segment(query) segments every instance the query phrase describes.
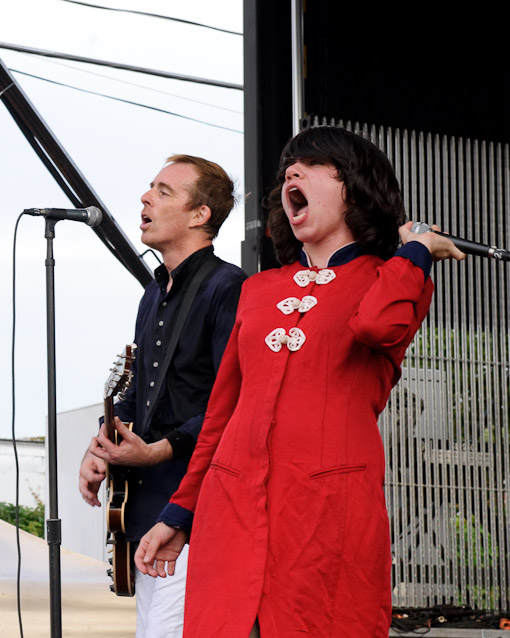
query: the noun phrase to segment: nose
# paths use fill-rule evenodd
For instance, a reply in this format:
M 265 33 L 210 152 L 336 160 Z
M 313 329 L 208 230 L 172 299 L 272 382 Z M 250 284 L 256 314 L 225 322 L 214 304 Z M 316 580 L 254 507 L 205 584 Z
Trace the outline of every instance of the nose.
M 294 178 L 301 178 L 303 175 L 302 164 L 299 162 L 295 162 L 286 168 L 285 175 L 285 181 L 289 181 Z
M 150 205 L 151 203 L 151 190 L 148 190 L 147 192 L 142 195 L 140 199 L 141 199 L 142 204 L 146 205 Z

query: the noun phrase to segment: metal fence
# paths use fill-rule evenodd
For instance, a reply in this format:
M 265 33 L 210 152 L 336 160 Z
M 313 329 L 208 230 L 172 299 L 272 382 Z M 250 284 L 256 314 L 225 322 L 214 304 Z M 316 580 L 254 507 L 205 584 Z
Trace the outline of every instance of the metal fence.
M 468 605 L 475 609 L 498 611 L 510 610 L 510 455 L 509 416 L 510 394 L 510 304 L 509 273 L 510 263 L 470 256 L 464 262 L 441 262 L 433 266 L 432 275 L 436 288 L 430 312 L 409 350 L 402 369 L 402 377 L 379 421 L 386 452 L 386 494 L 391 527 L 393 570 L 393 604 L 399 608 L 426 608 L 441 604 Z M 449 233 L 503 248 L 510 248 L 510 180 L 509 145 L 378 127 L 371 127 L 337 121 L 326 123 L 344 126 L 372 140 L 389 156 L 401 185 L 409 219 L 436 224 Z

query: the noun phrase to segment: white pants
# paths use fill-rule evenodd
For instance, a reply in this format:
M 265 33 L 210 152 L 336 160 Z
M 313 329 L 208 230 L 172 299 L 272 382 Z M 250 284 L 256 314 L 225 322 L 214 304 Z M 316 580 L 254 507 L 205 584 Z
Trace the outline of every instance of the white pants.
M 182 638 L 183 630 L 185 587 L 189 546 L 186 544 L 176 562 L 175 575 L 164 578 L 159 577 L 155 578 L 141 573 L 137 568 L 135 571 L 135 593 L 137 613 L 136 638 Z

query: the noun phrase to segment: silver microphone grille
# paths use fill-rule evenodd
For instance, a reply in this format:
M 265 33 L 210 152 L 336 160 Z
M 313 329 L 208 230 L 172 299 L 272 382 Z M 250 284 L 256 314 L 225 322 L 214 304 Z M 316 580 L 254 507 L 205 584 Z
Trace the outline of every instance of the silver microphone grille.
M 422 234 L 431 231 L 431 226 L 426 223 L 422 222 L 414 222 L 410 230 L 414 233 L 418 234 Z

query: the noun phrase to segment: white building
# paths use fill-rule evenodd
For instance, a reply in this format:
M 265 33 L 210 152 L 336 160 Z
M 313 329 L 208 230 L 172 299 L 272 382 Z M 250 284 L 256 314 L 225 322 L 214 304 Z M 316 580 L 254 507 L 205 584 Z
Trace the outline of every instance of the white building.
M 103 403 L 57 414 L 57 469 L 58 517 L 61 521 L 62 531 L 62 547 L 102 561 L 107 560 L 105 511 L 106 505 L 106 491 L 103 483 L 99 494 L 99 499 L 103 505 L 101 508 L 91 507 L 83 501 L 78 488 L 78 480 L 80 464 L 91 438 L 98 430 L 98 418 L 103 414 Z M 16 445 L 19 469 L 19 505 L 31 507 L 42 501 L 48 508 L 49 502 L 49 495 L 47 469 L 47 441 L 17 440 Z M 15 504 L 16 468 L 14 448 L 11 440 L 1 439 L 0 444 L 0 471 L 4 479 L 0 484 L 0 501 Z M 49 518 L 47 509 L 45 519 Z
M 16 448 L 20 473 L 19 478 L 19 504 L 28 507 L 34 507 L 45 499 L 46 455 L 44 442 L 36 440 L 17 440 Z M 16 455 L 12 440 L 6 439 L 0 439 L 0 471 L 3 479 L 0 483 L 0 502 L 14 504 L 16 499 Z

